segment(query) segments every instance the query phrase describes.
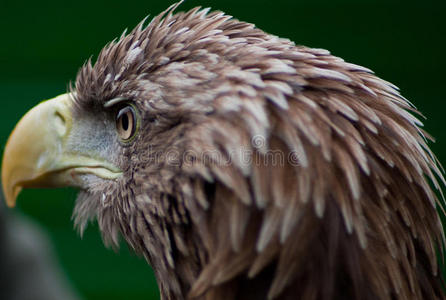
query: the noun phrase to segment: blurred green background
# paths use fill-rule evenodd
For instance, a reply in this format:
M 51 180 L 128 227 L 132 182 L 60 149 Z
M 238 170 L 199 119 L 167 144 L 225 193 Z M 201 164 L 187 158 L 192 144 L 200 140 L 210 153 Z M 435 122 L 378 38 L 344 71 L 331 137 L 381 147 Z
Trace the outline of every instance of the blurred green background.
M 296 0 L 292 1 L 278 0 L 211 1 L 199 0 L 188 0 L 179 9 L 185 10 L 199 5 L 225 11 L 239 19 L 256 24 L 261 29 L 310 47 L 325 48 L 348 61 L 371 68 L 379 76 L 399 86 L 404 96 L 413 102 L 428 118 L 425 122 L 426 129 L 437 138 L 437 143 L 431 145 L 440 160 L 446 163 L 446 133 L 444 124 L 446 105 L 445 86 L 446 22 L 444 1 L 424 1 Z M 40 101 L 65 92 L 69 81 L 74 80 L 77 70 L 88 57 L 95 56 L 107 42 L 120 35 L 126 27 L 130 29 L 149 13 L 153 17 L 175 1 L 118 1 L 114 0 L 102 1 L 22 1 L 0 0 L 0 104 L 0 144 L 4 145 L 9 134 L 15 124 L 25 112 Z M 130 253 L 124 244 L 118 254 L 103 247 L 96 225 L 89 226 L 82 241 L 73 229 L 70 217 L 76 194 L 75 190 L 27 190 L 21 194 L 17 208 L 9 213 L 26 215 L 41 225 L 49 234 L 59 261 L 70 282 L 84 299 L 158 299 L 159 295 L 153 273 L 143 260 Z

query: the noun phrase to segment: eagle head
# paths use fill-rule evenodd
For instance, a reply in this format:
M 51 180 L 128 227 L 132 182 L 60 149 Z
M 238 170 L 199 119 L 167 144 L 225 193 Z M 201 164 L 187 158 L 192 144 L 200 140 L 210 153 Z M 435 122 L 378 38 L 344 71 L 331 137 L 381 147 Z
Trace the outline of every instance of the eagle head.
M 26 114 L 13 131 L 5 148 L 2 171 L 3 188 L 8 204 L 12 207 L 21 188 L 73 186 L 80 190 L 74 209 L 74 221 L 82 233 L 89 220 L 97 220 L 106 245 L 117 246 L 119 235 L 154 268 L 163 299 L 444 299 L 436 253 L 443 239 L 443 232 L 435 206 L 438 200 L 430 185 L 438 189 L 444 181 L 435 157 L 427 146 L 421 122 L 412 114 L 416 109 L 400 95 L 396 87 L 378 78 L 369 69 L 346 62 L 325 50 L 308 48 L 266 33 L 251 24 L 241 22 L 223 13 L 198 8 L 174 14 L 176 3 L 145 26 L 142 21 L 134 30 L 105 45 L 94 64 L 89 59 L 79 71 L 75 84 L 67 93 L 41 103 Z

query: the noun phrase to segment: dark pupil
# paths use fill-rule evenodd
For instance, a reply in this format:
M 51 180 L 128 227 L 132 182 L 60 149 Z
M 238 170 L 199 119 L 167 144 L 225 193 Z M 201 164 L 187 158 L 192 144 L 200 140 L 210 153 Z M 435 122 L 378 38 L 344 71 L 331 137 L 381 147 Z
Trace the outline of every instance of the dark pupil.
M 124 131 L 127 131 L 129 126 L 129 123 L 128 114 L 124 114 L 122 117 L 122 127 Z

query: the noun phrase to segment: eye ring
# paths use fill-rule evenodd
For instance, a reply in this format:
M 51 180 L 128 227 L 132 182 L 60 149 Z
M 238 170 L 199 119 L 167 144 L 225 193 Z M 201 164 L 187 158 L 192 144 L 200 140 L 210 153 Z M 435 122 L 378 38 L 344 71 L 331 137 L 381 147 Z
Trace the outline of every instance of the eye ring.
M 139 119 L 138 121 L 138 115 L 135 108 L 131 105 L 127 105 L 118 111 L 116 117 L 116 129 L 119 137 L 122 142 L 130 142 L 134 138 L 138 128 Z

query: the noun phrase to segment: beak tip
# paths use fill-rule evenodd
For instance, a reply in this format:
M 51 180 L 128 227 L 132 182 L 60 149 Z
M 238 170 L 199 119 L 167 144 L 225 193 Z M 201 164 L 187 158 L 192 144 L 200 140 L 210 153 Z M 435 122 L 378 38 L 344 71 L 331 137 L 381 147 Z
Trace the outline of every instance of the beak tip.
M 5 201 L 8 207 L 10 208 L 14 208 L 16 204 L 16 199 L 22 188 L 20 187 L 15 187 L 12 189 L 7 190 L 5 187 L 3 189 Z
M 14 208 L 16 204 L 15 201 L 14 199 L 14 201 L 13 201 L 8 202 L 7 200 L 7 206 L 10 208 Z
M 17 196 L 18 196 L 22 189 L 22 187 L 21 186 L 17 184 L 13 184 L 11 179 L 9 175 L 10 169 L 8 168 L 8 164 L 5 160 L 5 157 L 3 157 L 2 170 L 1 168 L 2 173 L 2 177 L 1 181 L 3 192 L 3 197 L 8 207 L 11 208 L 15 207 L 16 203 Z
M 18 186 L 11 186 L 10 178 L 9 174 L 9 170 L 7 161 L 5 160 L 5 156 L 3 156 L 2 167 L 1 169 L 2 175 L 1 181 L 3 190 L 3 197 L 5 201 L 7 206 L 11 208 L 15 207 L 17 197 L 21 190 L 22 189 Z

